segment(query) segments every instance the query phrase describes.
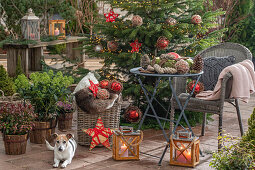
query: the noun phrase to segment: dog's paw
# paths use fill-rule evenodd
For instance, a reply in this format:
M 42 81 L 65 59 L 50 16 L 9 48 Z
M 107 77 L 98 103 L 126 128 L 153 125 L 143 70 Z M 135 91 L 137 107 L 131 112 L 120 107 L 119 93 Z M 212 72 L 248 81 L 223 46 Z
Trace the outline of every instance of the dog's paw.
M 58 168 L 59 164 L 55 164 L 57 163 L 53 164 L 54 169 L 55 168 Z
M 62 164 L 61 167 L 62 168 L 66 168 L 67 165 L 66 164 Z

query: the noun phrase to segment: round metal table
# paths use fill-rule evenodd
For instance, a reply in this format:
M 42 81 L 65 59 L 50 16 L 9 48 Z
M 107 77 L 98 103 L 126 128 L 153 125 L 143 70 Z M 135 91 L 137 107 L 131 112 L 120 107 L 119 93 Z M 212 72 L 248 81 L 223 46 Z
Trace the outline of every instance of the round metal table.
M 184 112 L 187 105 L 189 101 L 195 90 L 195 88 L 200 78 L 203 73 L 203 71 L 199 73 L 193 74 L 188 74 L 190 73 L 184 74 L 153 74 L 140 72 L 139 69 L 141 69 L 141 67 L 137 67 L 130 70 L 130 73 L 134 74 L 138 81 L 145 95 L 148 105 L 142 118 L 139 125 L 138 129 L 140 130 L 143 123 L 146 117 L 147 116 L 151 117 L 156 118 L 157 122 L 159 125 L 168 144 L 169 142 L 169 138 L 166 133 L 160 121 L 161 120 L 169 121 L 171 122 L 175 122 L 175 124 L 174 128 L 170 134 L 174 134 L 177 128 L 180 123 L 181 118 L 183 117 L 189 129 L 192 133 L 193 137 L 194 135 L 188 120 Z M 173 97 L 175 98 L 181 111 L 181 113 L 176 121 L 168 119 L 167 118 L 167 117 L 169 110 L 165 109 L 155 98 L 155 97 L 159 83 L 162 78 L 166 78 L 168 79 L 170 88 L 172 92 Z M 196 81 L 196 82 L 192 90 L 183 105 L 183 107 L 179 99 L 173 86 L 173 84 L 172 80 L 176 77 L 195 77 Z M 154 89 L 152 94 L 147 90 L 141 80 L 140 76 L 149 77 L 156 77 L 156 81 Z M 153 100 L 157 101 L 167 112 L 166 118 L 158 116 L 152 104 Z M 162 161 L 162 160 L 168 147 L 168 145 L 167 145 L 160 159 L 159 164 L 160 166 Z M 154 115 L 148 114 L 150 107 Z M 150 99 L 149 97 L 150 94 Z

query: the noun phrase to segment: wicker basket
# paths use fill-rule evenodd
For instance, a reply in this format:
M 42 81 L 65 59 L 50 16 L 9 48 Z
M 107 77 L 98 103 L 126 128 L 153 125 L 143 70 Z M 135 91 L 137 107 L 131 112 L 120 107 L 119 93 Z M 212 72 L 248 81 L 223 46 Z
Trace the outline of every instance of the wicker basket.
M 81 130 L 82 129 L 94 128 L 96 126 L 96 122 L 99 115 L 101 116 L 103 123 L 105 128 L 110 128 L 112 129 L 119 128 L 120 117 L 121 105 L 121 97 L 119 97 L 112 107 L 109 109 L 99 114 L 88 114 L 80 109 L 77 105 L 76 107 L 78 112 L 77 113 L 77 130 L 78 140 L 78 144 L 88 146 L 91 144 L 92 138 Z M 110 144 L 112 144 L 112 136 L 108 139 L 110 140 Z
M 23 102 L 18 93 L 15 93 L 11 96 L 5 96 L 3 91 L 1 89 L 0 91 L 0 107 L 4 106 L 5 104 L 10 103 L 16 104 L 21 103 Z

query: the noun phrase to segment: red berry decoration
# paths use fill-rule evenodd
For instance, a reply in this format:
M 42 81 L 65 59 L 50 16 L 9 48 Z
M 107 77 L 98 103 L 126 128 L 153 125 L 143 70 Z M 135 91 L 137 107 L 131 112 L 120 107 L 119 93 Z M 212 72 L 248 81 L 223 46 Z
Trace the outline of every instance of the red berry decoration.
M 193 96 L 197 95 L 198 94 L 202 91 L 204 91 L 204 87 L 203 82 L 202 84 L 199 80 L 195 88 L 195 90 L 193 94 Z M 196 81 L 194 80 L 192 81 L 190 81 L 187 86 L 186 89 L 189 94 L 193 89 L 195 85 Z
M 139 122 L 141 120 L 142 114 L 141 110 L 137 107 L 135 106 L 129 106 L 126 110 L 124 114 L 124 117 L 128 122 L 135 123 Z
M 109 91 L 106 89 L 100 89 L 97 93 L 97 98 L 102 99 L 104 100 L 109 99 L 110 95 Z
M 169 41 L 166 37 L 162 36 L 158 38 L 157 43 L 156 45 L 159 50 L 163 50 L 167 48 L 169 44 Z
M 110 87 L 111 91 L 112 91 L 118 94 L 122 92 L 121 91 L 123 90 L 123 87 L 121 83 L 115 80 L 114 79 L 111 83 Z
M 100 80 L 99 86 L 104 89 L 108 88 L 109 84 L 109 81 L 107 80 L 102 80 L 101 82 Z

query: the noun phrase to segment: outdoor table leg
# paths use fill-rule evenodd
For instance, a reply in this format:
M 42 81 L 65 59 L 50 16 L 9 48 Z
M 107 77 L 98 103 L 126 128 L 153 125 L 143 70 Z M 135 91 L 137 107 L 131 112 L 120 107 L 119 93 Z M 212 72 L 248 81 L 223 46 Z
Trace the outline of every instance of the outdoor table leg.
M 161 77 L 159 77 L 156 82 L 156 85 L 155 85 L 153 93 L 150 100 L 147 102 L 152 103 L 153 100 L 156 93 L 157 88 L 159 84 Z M 146 117 L 150 107 L 150 105 L 148 104 L 145 112 L 142 119 L 141 120 L 139 125 L 138 130 L 140 130 L 143 123 Z M 141 87 L 143 87 L 143 85 L 139 77 L 136 76 L 138 75 L 135 75 L 137 79 L 138 80 Z
M 175 98 L 181 111 L 181 112 L 180 116 L 179 116 L 173 131 L 172 134 L 174 134 L 179 124 L 182 117 L 183 116 L 187 125 L 188 125 L 189 129 L 194 137 L 194 134 L 190 125 L 184 112 L 187 105 L 189 101 L 195 90 L 195 88 L 201 76 L 202 75 L 199 75 L 193 88 L 190 94 L 186 100 L 183 106 L 182 105 L 177 95 L 176 94 L 175 89 L 173 87 L 172 82 L 172 78 L 169 77 L 169 85 L 172 91 L 173 95 Z M 169 138 L 167 138 L 167 144 L 163 152 L 159 162 L 158 165 L 161 166 L 162 161 L 169 146 Z M 201 151 L 200 152 L 201 154 Z
M 141 81 L 140 77 L 138 80 L 144 93 L 147 100 L 151 109 L 152 109 L 152 111 L 159 125 L 162 130 L 164 136 L 167 141 L 168 139 L 168 138 L 164 129 L 163 126 L 162 126 L 158 116 L 151 102 L 152 100 L 153 102 L 153 99 L 155 95 L 155 94 L 154 94 L 150 100 L 147 92 Z M 157 80 L 157 83 L 154 89 L 154 92 L 156 93 L 156 91 L 158 84 L 160 80 L 160 76 Z M 148 114 L 146 113 L 143 118 L 146 118 L 144 117 Z M 143 122 L 140 123 L 140 124 L 141 125 Z

